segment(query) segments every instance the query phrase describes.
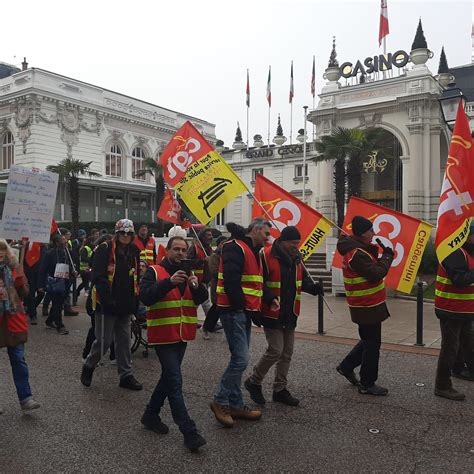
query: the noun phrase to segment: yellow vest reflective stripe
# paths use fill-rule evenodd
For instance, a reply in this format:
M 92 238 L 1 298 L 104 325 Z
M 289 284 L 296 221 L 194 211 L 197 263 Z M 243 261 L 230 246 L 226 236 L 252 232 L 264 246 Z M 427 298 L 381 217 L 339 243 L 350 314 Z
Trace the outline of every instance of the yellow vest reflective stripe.
M 241 281 L 246 282 L 256 282 L 263 283 L 263 276 L 257 275 L 242 275 L 241 277 Z M 218 278 L 221 279 L 223 279 L 223 273 L 219 272 L 218 274 Z
M 147 327 L 164 326 L 164 325 L 179 324 L 183 323 L 197 324 L 198 318 L 190 316 L 183 316 L 179 317 L 172 317 L 156 319 L 147 319 Z
M 436 289 L 435 292 L 435 296 L 438 296 L 444 298 L 460 300 L 474 300 L 474 293 L 470 294 L 464 294 L 445 292 Z
M 194 302 L 191 300 L 181 299 L 183 300 L 178 300 L 170 301 L 172 300 L 164 301 L 160 301 L 148 307 L 146 307 L 150 310 L 160 309 L 167 308 L 174 308 L 184 306 L 188 306 L 192 307 L 195 306 Z
M 358 277 L 354 278 L 344 278 L 344 283 L 351 284 L 363 283 L 368 281 L 366 278 L 362 277 Z
M 370 295 L 374 294 L 383 289 L 384 289 L 384 284 L 382 281 L 382 283 L 375 287 L 361 290 L 357 290 L 351 291 L 346 290 L 346 296 L 363 296 Z

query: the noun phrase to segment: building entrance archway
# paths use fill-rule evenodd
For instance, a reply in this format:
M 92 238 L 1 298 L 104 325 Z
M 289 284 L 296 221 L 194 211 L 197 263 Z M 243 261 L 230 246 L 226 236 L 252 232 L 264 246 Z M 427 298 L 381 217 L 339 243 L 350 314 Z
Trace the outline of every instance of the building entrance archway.
M 379 144 L 382 151 L 371 153 L 361 161 L 362 183 L 361 197 L 367 200 L 375 203 L 398 211 L 402 211 L 402 192 L 403 182 L 402 163 L 400 159 L 402 155 L 402 147 L 397 137 L 387 130 L 383 129 L 383 133 Z

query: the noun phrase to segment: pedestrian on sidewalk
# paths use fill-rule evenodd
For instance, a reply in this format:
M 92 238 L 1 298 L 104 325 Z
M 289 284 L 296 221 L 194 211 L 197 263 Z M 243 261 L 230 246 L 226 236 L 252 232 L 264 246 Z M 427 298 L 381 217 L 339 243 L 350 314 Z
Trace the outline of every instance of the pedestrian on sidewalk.
M 355 216 L 352 221 L 352 236 L 341 235 L 337 245 L 337 249 L 343 257 L 343 270 L 344 284 L 352 321 L 359 326 L 360 341 L 337 367 L 337 371 L 342 375 L 352 384 L 359 387 L 359 393 L 374 395 L 388 395 L 387 389 L 377 385 L 381 339 L 381 323 L 390 316 L 385 300 L 386 298 L 384 280 L 391 266 L 394 256 L 393 249 L 384 246 L 382 255 L 378 257 L 378 247 L 371 243 L 374 236 L 373 226 L 371 221 L 361 216 Z M 360 381 L 354 373 L 354 369 L 360 365 Z
M 81 284 L 77 288 L 75 298 L 76 302 L 78 300 L 81 290 L 84 289 L 86 293 L 89 292 L 90 286 L 90 282 L 92 257 L 95 239 L 92 235 L 85 239 L 80 249 L 79 260 L 79 267 L 81 279 Z
M 207 299 L 208 295 L 207 289 L 194 274 L 188 275 L 181 265 L 188 250 L 187 242 L 181 237 L 172 237 L 167 243 L 167 257 L 158 264 L 150 266 L 146 271 L 140 285 L 140 299 L 146 306 L 148 345 L 154 345 L 161 365 L 161 376 L 142 417 L 141 422 L 148 429 L 161 434 L 168 434 L 169 427 L 161 421 L 160 412 L 167 397 L 173 418 L 184 437 L 184 444 L 193 452 L 206 443 L 205 439 L 198 433 L 195 422 L 190 418 L 183 398 L 181 365 L 184 357 L 188 342 L 195 339 L 197 324 L 197 306 Z
M 25 276 L 27 277 L 29 290 L 28 295 L 24 300 L 28 315 L 30 319 L 30 324 L 35 325 L 38 323 L 37 316 L 37 307 L 39 303 L 44 295 L 43 293 L 37 293 L 39 286 L 40 269 L 44 259 L 46 251 L 45 247 L 40 242 L 31 242 L 27 239 L 23 244 L 25 247 L 24 268 Z
M 235 419 L 257 420 L 261 418 L 261 411 L 250 409 L 244 402 L 241 387 L 242 375 L 248 366 L 250 338 L 252 318 L 259 317 L 263 296 L 265 301 L 275 311 L 279 310 L 279 303 L 273 294 L 263 294 L 263 271 L 260 250 L 265 244 L 270 234 L 270 223 L 260 218 L 253 220 L 247 229 L 233 223 L 228 223 L 227 228 L 231 234 L 231 240 L 224 244 L 219 269 L 219 277 L 217 285 L 217 305 L 231 355 L 229 363 L 221 379 L 213 401 L 210 406 L 217 420 L 226 427 L 233 427 Z
M 62 314 L 64 305 L 71 286 L 71 278 L 74 273 L 74 267 L 70 255 L 66 250 L 67 241 L 64 235 L 57 233 L 52 236 L 53 247 L 47 252 L 42 266 L 40 272 L 39 282 L 40 287 L 38 291 L 41 292 L 46 291 L 52 302 L 48 317 L 45 322 L 46 326 L 57 330 L 58 334 L 63 335 L 70 334 L 63 323 Z
M 24 345 L 27 340 L 28 332 L 28 320 L 23 307 L 22 301 L 28 294 L 27 280 L 11 248 L 4 239 L 0 239 L 0 348 L 6 347 L 10 362 L 14 381 L 21 409 L 27 411 L 39 408 L 40 404 L 33 399 L 29 381 L 29 372 L 25 357 L 25 349 Z
M 453 400 L 460 401 L 465 399 L 465 394 L 454 389 L 452 385 L 451 374 L 456 367 L 456 360 L 462 359 L 466 365 L 466 369 L 462 372 L 466 380 L 474 381 L 474 353 L 471 329 L 471 323 L 474 319 L 474 222 L 470 227 L 470 232 L 463 246 L 444 259 L 439 266 L 436 279 L 435 298 L 435 313 L 440 322 L 441 334 L 441 347 L 438 362 L 435 385 L 435 395 Z
M 134 244 L 140 252 L 139 259 L 146 262 L 149 265 L 155 265 L 157 257 L 155 239 L 149 233 L 148 225 L 145 223 L 140 223 L 138 227 L 138 232 L 134 239 Z
M 92 345 L 91 350 L 82 368 L 81 383 L 88 388 L 91 384 L 94 370 L 103 355 L 107 352 L 113 339 L 115 346 L 115 353 L 120 381 L 118 386 L 132 390 L 141 390 L 142 386 L 132 375 L 130 338 L 131 330 L 131 318 L 138 306 L 138 262 L 139 254 L 138 250 L 133 244 L 134 227 L 132 221 L 128 219 L 120 219 L 115 225 L 115 235 L 110 242 L 104 242 L 98 246 L 94 255 L 92 273 L 93 292 L 92 297 L 93 308 L 95 312 L 95 340 Z
M 262 391 L 262 381 L 272 366 L 276 364 L 272 400 L 296 407 L 300 402 L 287 390 L 287 379 L 294 346 L 295 330 L 300 311 L 301 291 L 314 295 L 323 294 L 323 288 L 312 280 L 304 271 L 299 251 L 301 236 L 297 228 L 293 226 L 287 226 L 282 230 L 279 238 L 270 246 L 266 246 L 262 251 L 264 285 L 279 299 L 280 307 L 278 311 L 273 310 L 266 304 L 262 304 L 262 322 L 268 347 L 254 368 L 251 376 L 246 380 L 244 384 L 254 402 L 263 405 L 266 401 Z

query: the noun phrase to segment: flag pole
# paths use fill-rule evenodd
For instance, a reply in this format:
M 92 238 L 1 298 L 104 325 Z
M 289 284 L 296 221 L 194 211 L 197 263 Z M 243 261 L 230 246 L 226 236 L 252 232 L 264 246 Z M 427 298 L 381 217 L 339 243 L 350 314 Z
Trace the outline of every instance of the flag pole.
M 307 120 L 307 112 L 308 106 L 303 106 L 304 112 L 304 125 L 303 156 L 303 173 L 302 171 L 303 178 L 302 199 L 303 203 L 305 203 L 306 180 L 306 142 Z
M 249 70 L 247 67 L 247 77 L 246 96 L 247 116 L 247 133 L 246 131 L 247 139 L 247 151 L 249 148 L 249 116 L 250 98 L 250 94 L 249 75 Z
M 290 146 L 292 143 L 292 133 L 293 115 L 293 101 L 291 101 L 290 104 Z
M 268 147 L 270 147 L 270 115 L 271 107 L 269 103 L 268 112 L 268 123 L 267 125 L 268 135 L 267 137 Z
M 315 137 L 316 131 L 315 122 L 313 122 L 313 140 L 311 141 L 315 142 Z M 313 112 L 315 109 L 315 98 L 313 95 Z
M 247 151 L 249 148 L 249 107 L 247 104 L 247 129 L 246 133 L 247 137 Z

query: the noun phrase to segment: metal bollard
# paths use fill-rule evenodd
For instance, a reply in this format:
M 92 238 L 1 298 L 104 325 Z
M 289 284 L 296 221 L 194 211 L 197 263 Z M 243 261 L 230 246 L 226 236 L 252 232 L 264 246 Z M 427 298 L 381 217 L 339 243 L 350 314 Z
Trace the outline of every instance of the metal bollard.
M 416 341 L 415 346 L 424 346 L 423 339 L 423 293 L 424 281 L 417 281 L 417 309 L 416 318 L 417 316 L 416 323 Z
M 323 295 L 318 295 L 318 334 L 323 335 L 325 334 L 324 329 L 324 306 Z M 320 277 L 319 282 L 319 283 L 323 289 L 323 281 Z

